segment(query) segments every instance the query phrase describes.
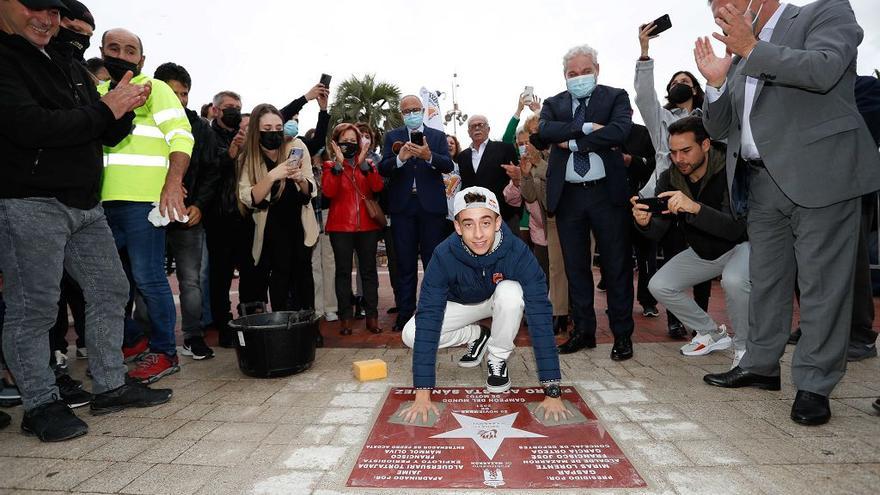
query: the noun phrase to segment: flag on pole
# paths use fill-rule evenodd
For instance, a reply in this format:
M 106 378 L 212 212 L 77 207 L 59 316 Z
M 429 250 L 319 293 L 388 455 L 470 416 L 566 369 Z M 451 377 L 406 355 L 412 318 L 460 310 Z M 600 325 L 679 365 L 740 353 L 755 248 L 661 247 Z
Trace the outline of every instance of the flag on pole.
M 436 92 L 429 91 L 423 86 L 420 91 L 420 97 L 422 101 L 424 110 L 424 125 L 440 131 L 445 132 L 438 96 Z

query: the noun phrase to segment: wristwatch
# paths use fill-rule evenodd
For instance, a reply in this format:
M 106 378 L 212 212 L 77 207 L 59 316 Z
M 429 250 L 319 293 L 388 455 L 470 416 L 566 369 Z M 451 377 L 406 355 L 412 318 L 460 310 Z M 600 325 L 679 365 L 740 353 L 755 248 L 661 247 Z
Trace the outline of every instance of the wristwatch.
M 544 387 L 544 392 L 546 397 L 553 398 L 557 398 L 561 397 L 561 390 L 559 384 L 549 384 Z

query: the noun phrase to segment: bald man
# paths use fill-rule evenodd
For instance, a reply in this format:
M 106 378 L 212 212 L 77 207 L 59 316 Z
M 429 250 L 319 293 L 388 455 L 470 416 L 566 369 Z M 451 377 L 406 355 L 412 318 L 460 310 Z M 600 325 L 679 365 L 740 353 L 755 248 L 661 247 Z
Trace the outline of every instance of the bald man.
M 175 336 L 176 312 L 173 296 L 164 271 L 166 225 L 172 222 L 188 222 L 184 197 L 183 178 L 188 167 L 194 143 L 191 126 L 181 103 L 174 91 L 164 82 L 140 73 L 145 60 L 143 44 L 138 36 L 124 29 L 113 29 L 103 34 L 101 50 L 105 65 L 112 79 L 97 87 L 100 94 L 108 93 L 128 72 L 134 74 L 131 83 L 153 88 L 146 103 L 135 111 L 134 127 L 128 137 L 114 146 L 104 146 L 104 168 L 101 197 L 118 250 L 128 253 L 131 281 L 145 303 L 151 326 L 149 342 L 136 332 L 127 332 L 124 355 L 139 362 L 128 375 L 143 383 L 152 383 L 179 370 Z M 137 328 L 128 324 L 127 331 Z
M 400 100 L 400 110 L 404 119 L 405 126 L 389 131 L 386 135 L 379 171 L 383 176 L 391 178 L 388 187 L 388 208 L 391 218 L 392 237 L 397 254 L 399 280 L 396 298 L 399 311 L 393 330 L 400 332 L 415 312 L 418 262 L 419 255 L 425 268 L 428 264 L 435 247 L 442 241 L 447 213 L 447 204 L 442 174 L 453 171 L 453 163 L 448 152 L 445 133 L 424 126 L 424 110 L 420 97 L 408 95 Z

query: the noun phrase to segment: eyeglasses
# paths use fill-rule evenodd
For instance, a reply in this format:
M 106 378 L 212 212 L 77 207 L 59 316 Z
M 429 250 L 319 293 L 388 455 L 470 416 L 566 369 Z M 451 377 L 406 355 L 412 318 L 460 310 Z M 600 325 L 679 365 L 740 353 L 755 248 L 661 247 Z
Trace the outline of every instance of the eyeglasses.
M 412 109 L 403 110 L 400 112 L 404 115 L 409 115 L 418 114 L 422 113 L 423 110 L 420 108 L 414 108 Z
M 474 130 L 479 130 L 483 129 L 488 126 L 487 125 L 486 123 L 473 123 L 475 124 L 470 124 L 467 129 Z

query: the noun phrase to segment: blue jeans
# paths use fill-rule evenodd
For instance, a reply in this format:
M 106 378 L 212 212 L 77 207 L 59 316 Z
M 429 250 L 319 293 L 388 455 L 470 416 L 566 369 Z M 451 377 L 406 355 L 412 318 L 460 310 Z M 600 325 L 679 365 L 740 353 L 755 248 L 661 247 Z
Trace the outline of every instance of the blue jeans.
M 90 369 L 93 375 L 93 393 L 100 393 L 123 386 L 126 369 L 121 354 L 123 312 L 128 290 L 128 285 L 101 206 L 86 210 L 71 208 L 52 198 L 27 198 L 23 199 L 0 199 L 0 264 L 4 272 L 4 297 L 8 306 L 3 334 L 3 346 L 6 362 L 20 389 L 25 410 L 30 410 L 58 396 L 55 377 L 47 358 L 50 352 L 49 333 L 57 318 L 62 273 L 65 269 L 82 288 L 85 300 L 86 336 Z
M 132 285 L 144 300 L 151 325 L 150 344 L 150 351 L 154 353 L 163 353 L 173 357 L 176 353 L 176 343 L 174 330 L 176 323 L 176 311 L 171 289 L 164 270 L 166 229 L 154 227 L 147 219 L 148 214 L 153 207 L 151 203 L 140 202 L 113 201 L 104 203 L 104 209 L 118 250 L 127 252 L 130 268 L 130 274 Z

